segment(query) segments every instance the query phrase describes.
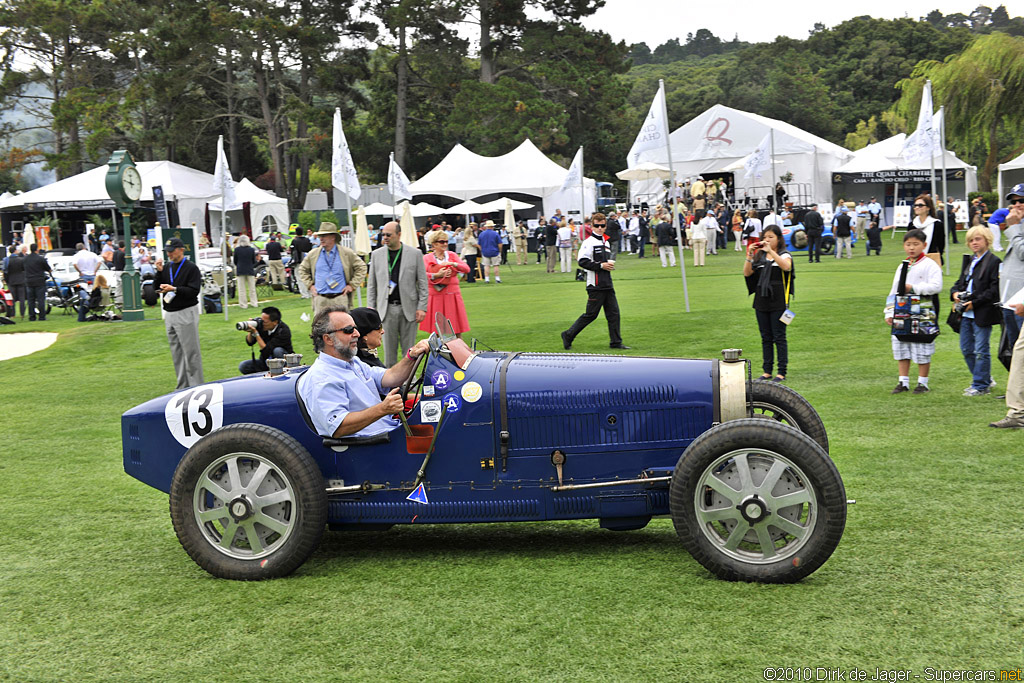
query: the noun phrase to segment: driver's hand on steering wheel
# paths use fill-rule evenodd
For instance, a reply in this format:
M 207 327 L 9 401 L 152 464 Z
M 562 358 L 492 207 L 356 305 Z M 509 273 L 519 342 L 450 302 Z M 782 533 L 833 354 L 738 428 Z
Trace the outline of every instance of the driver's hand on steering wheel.
M 405 407 L 400 392 L 400 388 L 396 387 L 389 392 L 379 405 L 383 411 L 383 415 L 392 415 L 402 411 Z
M 420 341 L 409 350 L 409 355 L 414 359 L 418 358 L 429 351 L 429 345 L 428 340 L 425 339 Z

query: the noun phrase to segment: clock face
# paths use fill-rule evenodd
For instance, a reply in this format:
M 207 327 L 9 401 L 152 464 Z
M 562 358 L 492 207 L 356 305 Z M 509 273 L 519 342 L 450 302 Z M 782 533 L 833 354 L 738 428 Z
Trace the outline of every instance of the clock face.
M 141 177 L 135 167 L 127 167 L 122 174 L 122 185 L 126 196 L 132 201 L 136 201 L 140 198 L 142 190 L 142 184 Z

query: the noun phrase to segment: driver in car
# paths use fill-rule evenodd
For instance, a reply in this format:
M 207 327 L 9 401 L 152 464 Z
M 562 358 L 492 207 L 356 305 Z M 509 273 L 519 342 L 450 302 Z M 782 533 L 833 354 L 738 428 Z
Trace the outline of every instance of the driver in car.
M 398 389 L 412 374 L 420 356 L 429 350 L 428 340 L 422 340 L 412 347 L 401 360 L 390 368 L 371 367 L 357 357 L 358 330 L 353 319 L 344 307 L 332 306 L 320 310 L 313 319 L 311 337 L 318 357 L 299 382 L 299 393 L 319 435 L 337 438 L 344 436 L 371 436 L 392 430 L 400 423 L 392 416 L 405 408 Z

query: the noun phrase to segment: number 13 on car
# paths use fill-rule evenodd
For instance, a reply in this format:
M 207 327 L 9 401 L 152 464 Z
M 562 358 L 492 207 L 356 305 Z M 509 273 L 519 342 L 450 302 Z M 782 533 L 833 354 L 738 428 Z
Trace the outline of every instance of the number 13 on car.
M 201 438 L 215 429 L 223 426 L 223 387 L 218 384 L 210 384 L 180 392 L 167 403 L 164 411 L 167 427 L 176 440 L 185 447 L 189 447 Z

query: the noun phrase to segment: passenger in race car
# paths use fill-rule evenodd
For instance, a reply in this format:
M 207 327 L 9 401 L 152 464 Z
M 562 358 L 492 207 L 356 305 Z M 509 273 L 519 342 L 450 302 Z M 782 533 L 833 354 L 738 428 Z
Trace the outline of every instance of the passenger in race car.
M 319 311 L 313 319 L 311 336 L 318 358 L 299 381 L 299 394 L 319 435 L 338 438 L 344 436 L 371 436 L 389 431 L 400 423 L 392 416 L 403 409 L 403 400 L 397 388 L 409 379 L 416 366 L 418 358 L 429 350 L 428 340 L 422 340 L 408 350 L 404 358 L 390 368 L 368 366 L 356 356 L 359 332 L 353 319 L 344 307 L 330 306 Z

